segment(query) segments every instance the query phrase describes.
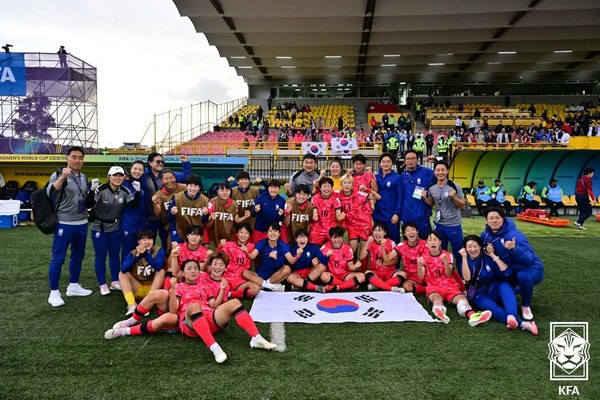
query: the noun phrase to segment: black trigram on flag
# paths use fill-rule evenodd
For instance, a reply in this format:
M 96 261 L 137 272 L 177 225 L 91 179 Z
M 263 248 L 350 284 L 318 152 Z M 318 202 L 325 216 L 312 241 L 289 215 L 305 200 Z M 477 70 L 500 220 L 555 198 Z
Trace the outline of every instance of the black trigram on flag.
M 299 316 L 305 319 L 312 317 L 316 314 L 305 308 L 303 309 L 295 310 L 294 309 L 294 313 L 295 313 Z
M 376 319 L 377 318 L 386 311 L 377 309 L 370 307 L 369 308 L 366 312 L 361 315 L 369 317 Z
M 378 301 L 377 299 L 372 297 L 368 295 L 361 295 L 355 297 L 356 299 L 362 301 L 366 303 L 370 303 Z
M 294 298 L 294 300 L 302 302 L 307 302 L 315 298 L 312 296 L 304 294 Z

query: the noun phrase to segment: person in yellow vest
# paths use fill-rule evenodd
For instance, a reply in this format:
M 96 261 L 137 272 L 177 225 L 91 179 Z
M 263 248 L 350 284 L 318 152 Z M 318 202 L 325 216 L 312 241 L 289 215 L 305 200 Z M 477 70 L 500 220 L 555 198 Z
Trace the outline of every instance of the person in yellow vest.
M 419 162 L 422 163 L 423 161 L 423 154 L 425 147 L 425 142 L 421 134 L 418 134 L 413 145 L 413 149 L 417 152 L 418 159 L 419 157 Z
M 388 152 L 395 156 L 396 156 L 400 144 L 397 135 L 393 133 L 391 133 L 387 141 L 387 148 Z
M 124 296 L 127 303 L 127 309 L 126 316 L 130 316 L 134 313 L 137 303 L 149 294 L 156 290 L 162 289 L 165 275 L 164 267 L 165 253 L 162 247 L 154 245 L 154 233 L 149 229 L 145 229 L 137 232 L 137 239 L 138 243 L 137 247 L 128 254 L 123 263 L 119 275 L 119 282 Z
M 437 147 L 438 155 L 444 159 L 445 160 L 447 160 L 448 156 L 448 148 L 449 146 L 447 140 L 442 135 L 438 140 Z
M 447 154 L 450 156 L 448 157 L 452 157 L 453 151 L 455 146 L 456 138 L 454 134 L 450 134 L 448 139 L 447 141 L 448 147 Z

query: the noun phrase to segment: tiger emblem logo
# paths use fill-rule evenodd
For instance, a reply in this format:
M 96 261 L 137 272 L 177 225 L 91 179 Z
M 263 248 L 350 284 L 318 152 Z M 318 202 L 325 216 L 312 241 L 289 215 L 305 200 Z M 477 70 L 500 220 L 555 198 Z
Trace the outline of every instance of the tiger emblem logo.
M 571 374 L 588 361 L 590 357 L 589 352 L 589 343 L 583 338 L 571 329 L 569 328 L 557 336 L 548 344 L 549 350 L 549 360 L 561 369 L 567 374 Z

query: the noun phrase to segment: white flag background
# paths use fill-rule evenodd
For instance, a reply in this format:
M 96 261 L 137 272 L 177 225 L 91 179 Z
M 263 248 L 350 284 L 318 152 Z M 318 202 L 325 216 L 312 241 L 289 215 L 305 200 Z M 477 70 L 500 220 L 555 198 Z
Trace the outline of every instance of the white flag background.
M 422 322 L 435 322 L 428 312 L 418 303 L 412 294 L 402 294 L 390 292 L 358 292 L 321 294 L 310 292 L 267 292 L 261 291 L 254 301 L 250 313 L 255 322 L 270 323 L 274 322 L 297 323 L 309 323 L 313 324 L 328 323 L 359 322 L 357 323 L 415 321 Z
M 315 156 L 324 155 L 326 151 L 327 147 L 327 143 L 323 142 L 302 142 L 302 149 L 304 154 L 309 153 L 315 155 Z

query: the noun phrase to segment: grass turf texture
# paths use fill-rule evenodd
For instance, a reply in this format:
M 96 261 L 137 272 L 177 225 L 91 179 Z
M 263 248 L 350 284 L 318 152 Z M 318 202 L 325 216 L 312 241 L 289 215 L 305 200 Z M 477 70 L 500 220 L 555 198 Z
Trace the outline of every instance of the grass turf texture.
M 0 332 L 0 398 L 119 398 L 292 399 L 313 398 L 336 399 L 471 399 L 495 398 L 528 399 L 558 398 L 558 385 L 577 385 L 582 398 L 600 399 L 600 359 L 594 349 L 600 337 L 599 314 L 595 307 L 597 290 L 600 223 L 590 219 L 585 232 L 570 228 L 551 228 L 517 221 L 517 226 L 526 233 L 545 265 L 545 280 L 534 292 L 533 309 L 540 332 L 538 338 L 520 330 L 511 332 L 495 320 L 473 329 L 449 307 L 450 324 L 400 323 L 321 325 L 285 324 L 288 351 L 281 353 L 250 350 L 247 335 L 232 322 L 227 332 L 217 334 L 217 339 L 230 358 L 224 365 L 218 365 L 200 340 L 164 334 L 103 340 L 103 332 L 124 317 L 125 303 L 119 291 L 106 297 L 100 297 L 93 270 L 93 247 L 89 239 L 81 281 L 84 287 L 95 289 L 93 295 L 86 298 L 69 298 L 65 296 L 69 267 L 64 266 L 60 287 L 67 306 L 55 310 L 47 304 L 48 289 L 47 275 L 52 237 L 43 235 L 32 226 L 0 231 L 0 259 L 1 305 L 4 312 Z M 549 378 L 548 347 L 549 321 L 589 321 L 591 347 L 590 380 L 586 382 L 551 382 Z M 484 218 L 464 219 L 464 233 L 481 233 Z M 269 339 L 269 325 L 258 324 L 265 338 Z M 431 307 L 419 298 L 429 312 Z

